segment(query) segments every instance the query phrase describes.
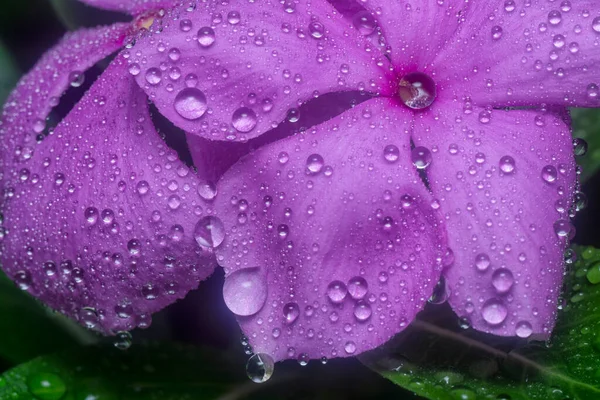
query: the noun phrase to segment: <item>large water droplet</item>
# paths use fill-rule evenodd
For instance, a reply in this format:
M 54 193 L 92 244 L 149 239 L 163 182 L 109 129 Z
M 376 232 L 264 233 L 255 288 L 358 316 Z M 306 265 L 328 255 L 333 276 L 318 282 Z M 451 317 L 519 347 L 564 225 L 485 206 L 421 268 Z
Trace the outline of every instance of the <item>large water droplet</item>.
M 405 75 L 398 84 L 398 95 L 403 103 L 409 108 L 419 110 L 429 107 L 434 101 L 436 97 L 436 85 L 432 78 L 425 74 L 420 72 L 415 72 Z
M 319 173 L 322 169 L 324 165 L 324 160 L 322 156 L 318 154 L 311 154 L 307 159 L 307 163 L 306 163 L 308 171 L 311 173 L 315 174 Z
M 548 166 L 543 167 L 541 175 L 542 179 L 546 182 L 551 184 L 555 182 L 556 181 L 558 177 L 558 173 L 556 168 L 555 167 L 551 165 L 546 165 Z
M 203 48 L 207 48 L 213 45 L 215 41 L 216 36 L 215 35 L 215 31 L 210 27 L 203 27 L 201 28 L 200 28 L 197 34 L 197 38 L 199 45 Z
M 147 70 L 145 76 L 146 81 L 151 85 L 157 85 L 161 82 L 162 78 L 162 73 L 158 68 L 152 67 Z
M 361 10 L 354 15 L 352 21 L 354 26 L 363 36 L 367 36 L 372 34 L 375 30 L 377 26 L 377 22 L 370 12 L 365 10 Z
M 398 147 L 395 145 L 392 144 L 385 146 L 383 154 L 384 154 L 384 156 L 385 160 L 391 163 L 398 161 L 400 155 L 400 151 Z
M 507 156 L 502 157 L 499 162 L 499 166 L 502 172 L 506 174 L 512 174 L 517 166 L 513 157 L 507 155 Z
M 347 288 L 350 295 L 354 300 L 359 300 L 364 298 L 368 292 L 368 284 L 366 280 L 361 277 L 358 276 L 351 278 L 348 282 Z
M 498 325 L 502 323 L 506 318 L 508 314 L 508 311 L 504 304 L 498 299 L 490 299 L 483 305 L 482 312 L 483 317 L 486 322 L 491 325 Z
M 516 324 L 515 332 L 517 336 L 523 338 L 527 338 L 532 335 L 533 331 L 533 329 L 530 323 L 526 321 L 521 321 Z
M 252 131 L 255 127 L 257 123 L 257 117 L 255 112 L 251 109 L 247 107 L 241 107 L 234 112 L 232 116 L 232 123 L 235 129 L 240 132 L 245 133 Z
M 225 229 L 223 223 L 219 218 L 212 216 L 208 216 L 201 219 L 196 225 L 194 231 L 194 237 L 198 245 L 205 250 L 209 250 L 217 247 L 222 243 L 225 238 Z
M 504 294 L 508 292 L 512 287 L 514 283 L 514 279 L 513 275 L 511 271 L 505 268 L 502 268 L 495 271 L 492 276 L 492 284 L 496 290 L 497 294 Z
M 205 113 L 207 109 L 207 100 L 203 92 L 196 88 L 185 88 L 179 92 L 174 101 L 174 108 L 181 117 L 190 120 L 195 120 L 201 118 Z
M 600 33 L 600 16 L 594 19 L 592 23 L 592 28 L 596 33 Z
M 263 383 L 269 380 L 273 374 L 275 364 L 273 358 L 267 354 L 262 353 L 258 353 L 251 356 L 246 365 L 246 374 L 253 382 L 258 383 Z
M 330 301 L 337 304 L 343 302 L 348 292 L 346 286 L 342 281 L 337 280 L 330 283 L 327 288 L 327 295 Z
M 411 152 L 411 159 L 414 166 L 418 169 L 424 169 L 428 167 L 432 161 L 432 156 L 430 150 L 425 147 L 420 146 L 414 148 Z
M 267 283 L 264 275 L 259 268 L 248 268 L 235 271 L 226 278 L 223 288 L 223 296 L 226 306 L 235 314 L 241 316 L 250 316 L 259 312 L 265 304 L 267 297 Z
M 357 320 L 361 322 L 363 322 L 367 320 L 371 317 L 372 313 L 372 308 L 366 301 L 362 300 L 357 302 L 354 309 L 354 315 Z

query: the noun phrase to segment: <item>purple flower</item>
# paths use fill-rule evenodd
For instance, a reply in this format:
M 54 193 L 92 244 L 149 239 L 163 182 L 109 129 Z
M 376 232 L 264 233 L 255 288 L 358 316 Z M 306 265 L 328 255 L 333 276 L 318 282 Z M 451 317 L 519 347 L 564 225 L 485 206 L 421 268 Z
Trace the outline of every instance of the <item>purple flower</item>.
M 434 301 L 447 298 L 454 311 L 475 329 L 503 336 L 548 337 L 553 328 L 564 267 L 563 253 L 574 231 L 569 220 L 577 182 L 566 106 L 599 106 L 600 7 L 595 0 L 556 3 L 543 0 L 443 1 L 350 0 L 274 1 L 160 1 L 86 0 L 91 5 L 133 13 L 134 23 L 72 33 L 47 54 L 21 82 L 5 106 L 0 128 L 3 225 L 0 240 L 3 269 L 22 287 L 52 307 L 106 334 L 149 325 L 150 314 L 181 298 L 220 265 L 225 269 L 224 299 L 257 352 L 270 354 L 275 360 L 344 357 L 372 349 L 404 329 L 424 306 L 442 277 Z M 42 140 L 47 115 L 65 89 L 89 67 L 125 44 L 129 43 L 66 118 Z M 176 126 L 185 130 L 196 170 L 187 168 L 161 139 L 149 117 L 148 99 Z M 150 32 L 137 32 L 154 19 Z

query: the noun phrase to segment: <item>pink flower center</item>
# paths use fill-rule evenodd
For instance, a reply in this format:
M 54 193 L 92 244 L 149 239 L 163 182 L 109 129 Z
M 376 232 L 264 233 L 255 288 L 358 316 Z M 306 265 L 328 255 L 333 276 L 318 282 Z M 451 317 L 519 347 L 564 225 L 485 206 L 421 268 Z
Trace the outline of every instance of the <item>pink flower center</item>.
M 412 109 L 419 110 L 429 107 L 434 101 L 436 97 L 436 84 L 430 76 L 421 72 L 412 72 L 402 77 L 399 81 L 397 87 L 397 95 L 403 104 Z

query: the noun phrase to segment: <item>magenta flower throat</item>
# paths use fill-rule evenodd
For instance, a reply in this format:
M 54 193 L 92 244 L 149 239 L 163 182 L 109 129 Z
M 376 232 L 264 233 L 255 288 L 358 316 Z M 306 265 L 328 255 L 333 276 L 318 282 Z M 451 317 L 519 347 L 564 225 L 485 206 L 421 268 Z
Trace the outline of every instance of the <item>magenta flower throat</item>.
M 134 22 L 73 32 L 63 39 L 22 79 L 4 107 L 0 128 L 2 185 L 0 247 L 2 268 L 22 289 L 89 328 L 111 335 L 151 324 L 151 314 L 185 296 L 219 266 L 225 269 L 224 299 L 256 353 L 265 353 L 277 361 L 290 358 L 303 360 L 353 356 L 379 346 L 407 327 L 437 290 L 469 327 L 500 336 L 548 338 L 553 330 L 564 271 L 564 252 L 574 232 L 570 219 L 578 186 L 567 107 L 599 107 L 600 6 L 596 1 L 414 0 L 195 1 L 85 0 L 91 5 L 133 14 Z M 69 115 L 47 134 L 46 119 L 66 89 L 92 65 L 122 49 Z M 149 103 L 186 134 L 194 165 L 188 168 L 164 142 L 150 118 Z

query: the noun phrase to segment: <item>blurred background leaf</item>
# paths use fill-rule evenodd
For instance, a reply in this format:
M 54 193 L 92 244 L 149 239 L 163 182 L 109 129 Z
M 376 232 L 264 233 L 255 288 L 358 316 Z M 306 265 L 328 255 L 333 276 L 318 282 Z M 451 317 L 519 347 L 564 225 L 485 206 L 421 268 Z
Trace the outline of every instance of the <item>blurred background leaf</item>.
M 565 283 L 564 302 L 550 342 L 527 341 L 516 338 L 501 338 L 475 332 L 470 329 L 461 329 L 456 322 L 452 324 L 439 320 L 439 314 L 423 316 L 391 343 L 364 356 L 363 360 L 393 382 L 431 400 L 480 399 L 509 400 L 557 400 L 572 399 L 591 400 L 600 398 L 600 250 L 590 247 L 579 247 L 580 258 L 570 270 Z
M 83 344 L 89 344 L 95 341 L 95 336 L 61 315 L 49 311 L 38 302 L 15 286 L 4 274 L 0 271 L 0 358 L 7 364 L 12 365 L 22 363 L 40 355 Z
M 5 44 L 0 39 L 0 105 L 4 103 L 20 76 L 20 72 L 17 65 Z
M 588 144 L 588 151 L 586 155 L 577 159 L 578 164 L 582 167 L 582 173 L 581 178 L 584 183 L 597 172 L 600 167 L 600 109 L 572 109 L 571 112 L 573 123 L 573 133 L 574 137 L 583 138 Z

